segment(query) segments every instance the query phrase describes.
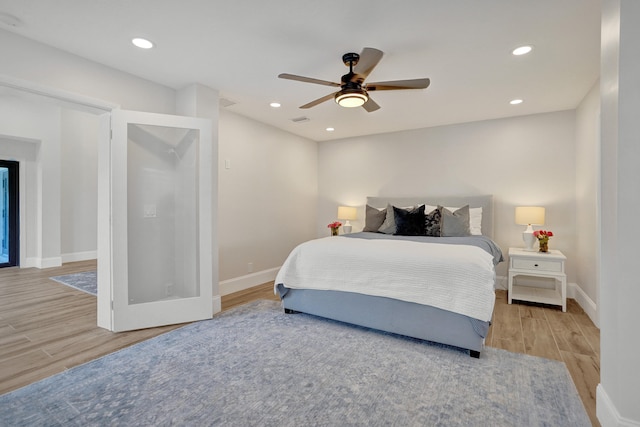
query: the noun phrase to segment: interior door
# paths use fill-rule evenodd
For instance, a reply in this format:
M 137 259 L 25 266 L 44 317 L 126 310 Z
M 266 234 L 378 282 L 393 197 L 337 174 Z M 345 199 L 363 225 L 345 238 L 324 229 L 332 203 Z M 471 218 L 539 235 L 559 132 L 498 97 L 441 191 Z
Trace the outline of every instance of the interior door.
M 107 245 L 99 242 L 98 281 L 98 305 L 104 307 L 110 304 L 109 328 L 115 332 L 212 318 L 213 312 L 212 289 L 212 138 L 211 121 L 206 119 L 117 110 L 111 112 L 111 140 L 109 146 L 109 201 L 101 200 L 101 206 L 110 205 L 110 222 Z M 108 294 L 109 302 L 103 301 Z
M 19 262 L 19 186 L 18 182 L 19 178 L 19 163 L 16 161 L 0 160 L 0 267 L 6 267 L 17 266 Z

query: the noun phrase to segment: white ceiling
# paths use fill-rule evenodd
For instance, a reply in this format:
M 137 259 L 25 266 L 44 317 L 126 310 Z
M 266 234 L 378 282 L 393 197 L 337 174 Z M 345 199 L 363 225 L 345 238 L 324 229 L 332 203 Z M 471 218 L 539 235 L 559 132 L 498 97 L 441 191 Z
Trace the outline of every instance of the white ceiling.
M 226 109 L 316 141 L 575 108 L 599 77 L 600 25 L 600 0 L 286 0 L 0 0 L 0 11 L 17 17 L 22 23 L 16 27 L 0 22 L 1 28 L 176 89 L 195 82 L 217 89 L 222 97 L 236 103 Z M 297 107 L 333 91 L 331 87 L 278 79 L 283 72 L 337 82 L 348 71 L 340 59 L 345 52 L 360 52 L 363 47 L 374 47 L 386 53 L 367 81 L 381 81 L 430 77 L 432 86 L 425 90 L 373 92 L 372 96 L 383 108 L 370 114 L 361 108 L 345 109 L 330 101 L 304 111 Z M 137 35 L 151 39 L 157 46 L 149 52 L 133 47 L 129 40 Z M 534 52 L 522 57 L 512 56 L 511 49 L 523 44 L 534 45 Z M 519 106 L 508 105 L 513 98 L 525 99 Z M 306 116 L 310 121 L 295 123 L 290 119 Z M 278 110 L 268 106 L 273 100 L 283 104 Z M 336 129 L 332 134 L 324 130 L 330 126 Z

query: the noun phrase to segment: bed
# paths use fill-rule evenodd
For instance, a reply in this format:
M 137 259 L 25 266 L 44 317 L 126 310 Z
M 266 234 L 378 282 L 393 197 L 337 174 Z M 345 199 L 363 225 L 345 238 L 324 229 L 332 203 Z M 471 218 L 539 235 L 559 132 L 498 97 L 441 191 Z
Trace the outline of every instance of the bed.
M 471 357 L 479 357 L 489 328 L 495 300 L 495 266 L 504 259 L 499 247 L 493 242 L 493 196 L 472 196 L 474 197 L 402 198 L 367 197 L 367 205 L 382 211 L 392 206 L 405 208 L 427 205 L 426 210 L 439 205 L 454 209 L 467 205 L 473 213 L 472 227 L 474 235 L 449 237 L 411 236 L 366 232 L 317 239 L 300 245 L 293 250 L 278 273 L 273 288 L 279 297 L 286 313 L 305 313 L 388 332 L 449 345 L 469 350 Z

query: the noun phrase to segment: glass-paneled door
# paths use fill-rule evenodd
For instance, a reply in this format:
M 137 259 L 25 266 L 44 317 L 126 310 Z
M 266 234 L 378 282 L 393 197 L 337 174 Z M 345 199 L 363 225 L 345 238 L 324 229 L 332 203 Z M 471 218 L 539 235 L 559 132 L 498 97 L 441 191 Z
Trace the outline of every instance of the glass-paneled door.
M 211 121 L 204 119 L 117 110 L 111 113 L 112 139 L 110 143 L 110 249 L 108 254 L 99 253 L 99 303 L 104 309 L 106 303 L 100 299 L 109 296 L 111 306 L 110 329 L 116 331 L 130 330 L 210 318 L 213 314 L 212 299 L 212 240 L 211 236 L 212 206 L 212 148 Z M 110 265 L 109 271 L 102 271 L 102 265 Z

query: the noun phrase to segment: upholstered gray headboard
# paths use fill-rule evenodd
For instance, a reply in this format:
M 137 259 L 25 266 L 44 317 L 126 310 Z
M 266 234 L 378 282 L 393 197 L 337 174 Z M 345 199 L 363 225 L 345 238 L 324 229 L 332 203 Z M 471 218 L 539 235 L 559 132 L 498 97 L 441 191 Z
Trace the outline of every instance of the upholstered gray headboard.
M 395 206 L 411 206 L 425 204 L 436 206 L 438 205 L 450 207 L 461 207 L 467 204 L 472 208 L 482 207 L 482 224 L 481 226 L 483 235 L 493 238 L 493 195 L 483 195 L 477 196 L 461 197 L 457 196 L 427 197 L 367 197 L 367 204 L 377 208 L 382 208 L 386 207 L 388 203 Z

